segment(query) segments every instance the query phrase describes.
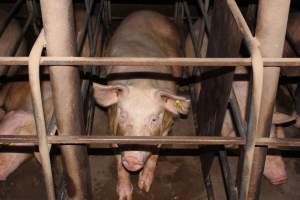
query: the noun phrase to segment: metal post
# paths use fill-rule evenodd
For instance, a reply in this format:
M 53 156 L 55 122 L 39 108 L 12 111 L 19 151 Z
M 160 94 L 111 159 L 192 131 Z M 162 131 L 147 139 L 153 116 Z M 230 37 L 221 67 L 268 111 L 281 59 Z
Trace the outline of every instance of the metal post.
M 260 44 L 260 49 L 263 57 L 281 57 L 283 50 L 285 38 L 289 10 L 290 0 L 260 0 L 259 2 L 256 32 L 256 37 Z M 272 118 L 278 83 L 280 68 L 278 67 L 270 67 L 268 68 L 264 68 L 263 89 L 261 105 L 261 110 L 259 116 L 258 128 L 256 135 L 258 137 L 268 137 L 270 132 Z M 249 189 L 247 199 L 258 199 L 259 195 L 262 173 L 264 168 L 264 164 L 267 148 L 263 147 L 256 147 L 254 153 L 254 157 Z
M 77 68 L 73 66 L 67 66 L 63 67 L 55 66 L 50 66 L 50 72 L 51 84 L 53 89 L 54 105 L 55 113 L 57 121 L 57 126 L 59 135 L 79 135 L 84 132 L 82 105 L 80 98 L 80 83 L 79 72 Z M 47 56 L 76 56 L 76 49 L 74 21 L 72 0 L 40 0 L 43 22 L 47 46 Z M 91 192 L 88 159 L 86 146 L 80 146 L 66 145 L 61 147 L 66 175 L 67 177 L 67 187 L 68 199 L 90 199 Z

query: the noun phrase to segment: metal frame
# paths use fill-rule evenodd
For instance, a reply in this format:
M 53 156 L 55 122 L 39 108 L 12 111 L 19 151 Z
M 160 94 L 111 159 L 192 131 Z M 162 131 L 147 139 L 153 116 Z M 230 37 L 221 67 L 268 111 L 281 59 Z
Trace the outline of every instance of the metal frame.
M 10 66 L 15 65 L 28 66 L 26 65 L 35 66 L 37 70 L 39 66 L 60 66 L 56 69 L 62 69 L 66 66 L 77 66 L 81 65 L 92 66 L 117 65 L 161 66 L 170 65 L 176 66 L 215 67 L 248 66 L 252 66 L 254 76 L 253 83 L 252 108 L 250 114 L 250 124 L 248 124 L 247 135 L 245 132 L 245 127 L 236 108 L 234 114 L 234 118 L 241 127 L 239 128 L 241 137 L 230 138 L 226 137 L 186 136 L 146 137 L 128 137 L 106 136 L 84 136 L 78 135 L 74 136 L 71 132 L 66 135 L 56 136 L 46 136 L 45 126 L 38 116 L 42 114 L 41 105 L 37 106 L 35 101 L 35 109 L 41 114 L 35 114 L 38 131 L 38 136 L 0 135 L 0 144 L 5 145 L 38 145 L 42 154 L 43 168 L 47 185 L 48 199 L 55 199 L 54 190 L 51 172 L 51 164 L 49 158 L 49 149 L 47 144 L 67 145 L 90 144 L 182 144 L 193 145 L 197 144 L 214 145 L 218 145 L 235 144 L 245 146 L 245 156 L 243 168 L 243 174 L 238 199 L 249 199 L 248 194 L 249 188 L 257 187 L 257 185 L 250 185 L 251 169 L 255 160 L 254 156 L 254 149 L 261 146 L 282 149 L 293 147 L 300 148 L 300 139 L 256 137 L 256 133 L 258 128 L 258 120 L 260 116 L 260 110 L 263 87 L 263 76 L 262 78 L 263 67 L 283 66 L 288 67 L 300 67 L 300 58 L 262 58 L 259 43 L 253 36 L 234 0 L 227 0 L 228 5 L 246 42 L 246 44 L 251 54 L 251 58 L 122 58 L 110 58 L 100 57 L 96 58 L 86 57 L 40 57 L 41 50 L 34 46 L 29 57 L 0 57 L 0 65 Z M 93 1 L 86 1 L 87 16 L 85 28 L 91 41 L 95 39 L 91 34 L 91 27 L 89 18 Z M 30 82 L 31 88 L 36 88 L 37 96 L 39 95 L 37 78 Z M 110 13 L 105 14 L 106 19 L 105 26 L 108 26 L 110 18 Z M 104 7 L 109 8 L 111 4 L 106 0 Z M 8 17 L 8 21 L 16 11 L 12 10 Z M 18 1 L 13 9 L 16 9 L 22 1 Z M 202 11 L 204 6 L 199 2 Z M 185 9 L 187 10 L 187 5 L 184 0 Z M 232 106 L 234 107 L 234 101 L 231 101 Z M 32 20 L 29 16 L 28 23 Z M 80 134 L 82 130 L 76 130 Z M 226 158 L 225 154 L 220 158 Z M 38 39 L 36 43 L 38 46 L 39 42 Z M 188 20 L 191 15 L 187 15 Z M 5 29 L 1 27 L 2 32 Z

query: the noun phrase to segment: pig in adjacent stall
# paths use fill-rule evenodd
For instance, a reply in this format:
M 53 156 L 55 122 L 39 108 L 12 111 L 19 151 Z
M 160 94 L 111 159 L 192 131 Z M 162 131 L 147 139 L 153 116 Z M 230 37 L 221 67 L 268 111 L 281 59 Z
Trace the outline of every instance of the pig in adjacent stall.
M 282 157 L 278 155 L 267 155 L 264 170 L 264 174 L 267 178 L 272 184 L 277 185 L 283 183 L 287 180 L 287 175 Z M 248 95 L 249 83 L 249 70 L 245 67 L 237 67 L 235 73 L 237 76 L 241 76 L 245 79 L 240 80 L 240 79 L 234 81 L 232 87 L 235 92 L 236 97 L 241 111 L 242 116 L 245 121 L 246 115 Z M 283 113 L 275 112 L 273 116 L 273 121 L 271 130 L 270 137 L 275 137 L 280 138 L 284 137 L 284 130 L 279 125 L 294 120 L 294 117 L 287 115 Z M 228 109 L 227 109 L 221 133 L 223 137 L 224 136 L 236 137 L 236 129 L 231 115 Z M 194 50 L 191 39 L 189 34 L 185 43 L 185 51 L 186 57 L 195 57 Z M 204 21 L 200 18 L 194 23 L 193 30 L 196 36 L 201 34 L 198 33 L 204 30 Z M 195 83 L 195 92 L 198 98 L 201 88 L 201 83 Z M 204 33 L 201 50 L 208 48 L 207 47 L 206 36 Z M 201 51 L 200 56 L 205 57 L 205 52 Z M 189 68 L 190 76 L 192 70 Z
M 17 85 L 8 83 L 0 86 L 0 107 L 1 111 L 0 126 L 0 134 L 17 134 L 21 135 L 32 134 L 29 130 L 33 128 L 30 124 L 33 120 L 33 115 L 25 110 L 19 110 L 14 108 L 18 107 L 27 98 L 23 98 L 29 94 L 30 94 L 29 88 L 24 90 L 21 82 L 15 84 Z M 18 23 L 15 19 L 12 19 L 5 30 L 0 38 L 0 56 L 12 56 L 13 50 L 18 38 L 21 34 L 21 29 Z M 8 175 L 14 171 L 18 166 L 31 156 L 31 153 L 8 152 L 2 152 L 0 155 L 0 180 L 2 181 L 6 179 Z M 5 76 L 9 77 L 15 75 L 19 69 L 17 66 L 14 66 L 9 68 L 5 66 L 0 66 L 0 76 Z M 24 39 L 20 45 L 16 54 L 16 56 L 25 56 L 27 53 L 26 43 Z M 0 23 L 2 23 L 7 15 L 6 11 L 0 10 Z M 21 89 L 16 91 L 16 86 Z M 17 93 L 12 96 L 12 91 Z
M 109 122 L 110 130 L 113 135 L 124 136 L 166 136 L 172 127 L 174 116 L 181 114 L 187 114 L 191 100 L 176 95 L 176 86 L 174 78 L 180 76 L 180 71 L 178 67 L 173 67 L 169 66 L 159 67 L 152 66 L 146 67 L 142 66 L 106 66 L 108 85 L 104 85 L 94 84 L 94 95 L 96 102 L 100 105 L 108 108 Z M 151 11 L 138 11 L 128 16 L 117 29 L 110 40 L 106 54 L 106 56 L 113 57 L 180 57 L 180 37 L 176 26 L 166 17 L 158 13 Z M 118 173 L 117 184 L 117 192 L 120 199 L 132 199 L 132 188 L 129 171 L 136 171 L 141 170 L 139 176 L 138 187 L 147 191 L 150 189 L 154 176 L 158 155 L 151 154 L 150 150 L 145 146 L 140 146 L 139 151 L 135 150 L 131 150 L 129 146 L 123 145 L 119 145 L 122 151 L 122 147 L 129 148 L 121 152 L 121 155 L 117 155 L 117 169 Z M 156 149 L 157 146 L 151 147 Z
M 36 134 L 35 123 L 33 115 L 33 112 L 30 88 L 28 80 L 13 82 L 7 83 L 1 87 L 0 94 L 0 134 L 3 135 L 32 135 Z M 13 172 L 26 160 L 33 156 L 33 149 L 25 153 L 18 152 L 18 147 L 15 147 L 17 151 L 5 152 L 5 148 L 0 154 L 0 181 L 4 181 Z M 43 98 L 43 102 L 46 124 L 50 122 L 53 112 L 52 95 L 50 82 L 46 80 L 41 82 L 41 87 Z M 6 36 L 6 40 L 0 39 L 0 53 L 4 52 L 3 48 L 11 48 L 13 45 L 20 29 L 19 27 L 14 29 L 12 28 L 18 25 L 15 21 L 9 25 L 9 31 L 16 30 L 15 31 L 12 38 Z M 75 10 L 75 20 L 77 33 L 79 34 L 82 27 L 85 12 L 83 9 Z M 89 56 L 89 46 L 87 40 L 85 40 L 81 56 Z M 18 55 L 26 56 L 25 40 L 20 48 Z M 27 70 L 19 70 L 17 74 L 27 75 Z M 48 69 L 44 66 L 42 71 L 46 74 L 48 74 Z M 35 155 L 39 161 L 39 155 L 37 152 Z M 14 70 L 7 75 L 13 75 Z M 7 40 L 12 39 L 11 44 Z M 1 14 L 0 18 L 6 16 Z M 4 56 L 9 56 L 6 54 L 0 54 Z M 7 47 L 7 42 L 11 45 Z M 99 55 L 99 50 L 96 54 Z M 5 31 L 6 35 L 8 31 Z

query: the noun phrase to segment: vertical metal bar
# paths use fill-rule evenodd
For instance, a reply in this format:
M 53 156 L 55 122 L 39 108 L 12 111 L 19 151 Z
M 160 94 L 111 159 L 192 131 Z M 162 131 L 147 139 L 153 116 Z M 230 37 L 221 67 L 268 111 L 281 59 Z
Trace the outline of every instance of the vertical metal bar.
M 247 125 L 245 121 L 243 120 L 240 108 L 238 104 L 237 98 L 235 94 L 234 88 L 232 88 L 230 96 L 229 103 L 231 109 L 233 120 L 237 128 L 238 133 L 240 136 L 245 138 L 246 136 Z
M 50 75 L 52 88 L 53 92 L 55 113 L 57 121 L 57 126 L 59 135 L 79 135 L 84 132 L 82 104 L 80 96 L 80 80 L 78 68 L 71 66 L 66 66 L 62 67 L 56 66 L 50 66 Z M 41 0 L 40 2 L 47 46 L 47 56 L 76 56 L 75 30 L 74 25 L 73 6 L 71 0 Z M 90 199 L 91 189 L 88 159 L 86 146 L 64 145 L 60 147 L 63 157 L 63 162 L 67 178 L 67 187 L 68 199 Z
M 199 31 L 199 35 L 197 39 L 196 38 L 195 33 L 193 30 L 193 26 L 190 11 L 188 5 L 186 1 L 182 1 L 183 12 L 183 16 L 185 14 L 187 19 L 189 30 L 195 57 L 200 57 L 200 54 L 199 50 L 202 45 L 202 39 L 204 35 L 204 29 L 203 32 Z M 209 173 L 204 179 L 207 195 L 208 200 L 215 200 L 213 188 L 211 180 Z M 192 104 L 193 110 L 197 110 L 197 106 L 198 96 L 197 97 L 198 92 L 196 92 L 194 85 L 190 85 L 190 91 L 192 100 Z M 195 124 L 195 129 L 197 134 L 199 134 L 199 126 L 197 120 L 196 120 L 198 117 L 196 112 L 192 112 L 195 120 L 194 126 Z M 192 77 L 196 74 L 199 69 L 194 67 L 192 71 Z M 206 15 L 206 12 L 201 14 Z
M 184 10 L 187 18 L 188 25 L 190 32 L 191 39 L 193 46 L 193 47 L 196 51 L 195 52 L 195 56 L 198 57 L 199 57 L 199 52 L 197 51 L 198 47 L 197 42 L 200 42 L 196 40 L 196 37 L 194 32 L 193 31 L 193 27 L 190 13 L 188 5 L 186 1 L 183 1 Z
M 219 153 L 219 157 L 221 165 L 221 167 L 225 184 L 225 190 L 227 194 L 228 199 L 231 200 L 237 200 L 237 191 L 232 177 L 230 168 L 229 163 L 227 157 L 227 155 L 226 150 L 220 150 Z
M 237 128 L 238 133 L 240 137 L 246 138 L 247 126 L 246 122 L 243 120 L 239 105 L 238 104 L 237 98 L 234 91 L 234 88 L 232 88 L 230 96 L 229 103 L 231 109 L 233 120 Z M 237 169 L 236 178 L 235 184 L 237 188 L 237 191 L 240 191 L 241 180 L 244 157 L 244 147 L 240 147 L 240 153 L 238 161 Z
M 252 167 L 253 167 L 254 157 L 255 142 L 258 126 L 262 95 L 263 87 L 263 63 L 258 41 L 252 36 L 250 29 L 247 24 L 239 8 L 234 0 L 227 0 L 227 3 L 236 22 L 240 30 L 243 34 L 246 44 L 250 52 L 252 60 L 253 78 L 253 83 L 251 93 L 251 101 L 249 115 L 249 120 L 247 130 L 245 150 L 244 154 L 243 167 L 240 180 L 241 180 L 239 195 L 239 199 L 248 199 Z
M 290 0 L 260 0 L 259 2 L 256 32 L 256 37 L 260 43 L 260 48 L 261 52 L 264 57 L 281 57 L 282 55 L 284 44 L 287 25 L 288 16 L 290 4 Z M 259 137 L 269 137 L 272 119 L 274 106 L 278 84 L 280 69 L 279 67 L 269 67 L 264 69 L 263 76 L 264 76 L 262 100 L 256 136 Z M 261 180 L 267 149 L 266 147 L 256 147 L 254 152 L 253 163 L 250 182 L 247 199 L 258 199 L 260 190 Z
M 34 115 L 36 124 L 36 128 L 39 140 L 39 150 L 41 157 L 41 162 L 43 170 L 48 200 L 55 200 L 55 195 L 53 179 L 50 160 L 49 149 L 47 140 L 46 125 L 44 117 L 44 112 L 43 110 L 41 89 L 39 75 L 39 60 L 46 43 L 45 42 L 44 34 L 43 30 L 42 30 L 32 49 L 30 53 L 29 60 L 29 78 L 34 109 Z

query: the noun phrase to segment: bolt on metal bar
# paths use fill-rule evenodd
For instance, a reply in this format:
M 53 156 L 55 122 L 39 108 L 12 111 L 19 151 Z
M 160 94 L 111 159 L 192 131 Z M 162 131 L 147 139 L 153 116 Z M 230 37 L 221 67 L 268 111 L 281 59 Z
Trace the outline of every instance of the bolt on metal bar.
M 48 145 L 46 129 L 46 123 L 45 123 L 43 107 L 42 102 L 42 97 L 40 84 L 39 71 L 39 60 L 43 50 L 46 45 L 44 34 L 43 30 L 42 30 L 35 43 L 31 51 L 29 58 L 29 79 L 32 97 L 34 108 L 34 115 L 36 124 L 36 128 L 38 135 L 39 145 L 39 149 L 41 157 L 41 161 L 44 174 L 45 181 L 48 199 L 51 200 L 55 200 L 55 195 L 53 178 L 51 169 L 51 165 Z
M 70 65 L 78 66 L 83 65 L 92 66 L 90 65 L 104 66 L 109 65 L 114 66 L 118 65 L 133 66 L 151 66 L 156 67 L 170 65 L 174 66 L 178 66 L 213 67 L 230 67 L 235 66 L 239 67 L 244 66 L 251 66 L 252 62 L 252 58 L 182 58 L 178 57 L 174 58 L 151 58 L 147 57 L 143 58 L 131 57 L 48 57 L 42 56 L 40 60 L 40 65 L 44 66 L 59 65 L 60 67 L 64 67 Z M 291 68 L 296 67 L 300 67 L 300 58 L 263 58 L 262 61 L 265 67 L 272 67 L 276 66 L 289 67 Z M 0 57 L 0 65 L 17 65 L 24 66 L 28 65 L 29 57 Z

